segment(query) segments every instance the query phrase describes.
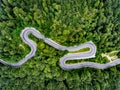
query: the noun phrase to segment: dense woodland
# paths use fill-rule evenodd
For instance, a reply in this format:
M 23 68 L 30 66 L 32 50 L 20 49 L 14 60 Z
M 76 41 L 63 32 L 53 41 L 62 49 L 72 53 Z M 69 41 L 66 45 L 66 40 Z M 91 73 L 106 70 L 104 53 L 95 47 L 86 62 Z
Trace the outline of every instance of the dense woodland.
M 110 61 L 106 57 L 101 56 L 102 53 L 109 53 L 113 51 L 119 51 L 113 55 L 120 59 L 120 51 L 119 53 L 120 47 L 120 0 L 0 0 L 0 59 L 7 61 L 12 63 L 17 62 L 22 59 L 25 55 L 29 53 L 30 49 L 22 40 L 20 37 L 21 30 L 22 30 L 26 27 L 33 27 L 40 31 L 44 35 L 62 45 L 69 46 L 79 45 L 88 41 L 93 41 L 97 47 L 96 57 L 92 59 L 84 60 L 79 60 L 76 62 L 73 61 L 73 63 L 77 63 L 85 61 L 89 61 L 101 63 L 106 63 Z M 120 65 L 107 69 L 101 70 L 90 68 L 85 68 L 67 71 L 61 69 L 59 65 L 59 59 L 68 52 L 59 51 L 40 40 L 36 38 L 32 35 L 28 36 L 37 43 L 37 51 L 35 56 L 27 62 L 20 68 L 13 68 L 0 64 L 0 90 L 120 90 Z

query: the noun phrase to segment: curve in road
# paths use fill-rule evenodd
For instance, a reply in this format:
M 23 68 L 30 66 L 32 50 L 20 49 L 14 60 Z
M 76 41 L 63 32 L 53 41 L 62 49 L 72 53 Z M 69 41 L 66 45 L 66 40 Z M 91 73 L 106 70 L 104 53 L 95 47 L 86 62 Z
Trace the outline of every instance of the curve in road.
M 27 44 L 30 48 L 31 49 L 30 53 L 26 55 L 23 59 L 16 63 L 10 63 L 5 61 L 1 59 L 0 58 L 0 63 L 4 64 L 5 65 L 11 66 L 12 67 L 16 67 L 16 68 L 21 66 L 27 61 L 34 56 L 35 56 L 35 53 L 37 49 L 37 47 L 36 43 L 28 38 L 28 35 L 31 34 L 32 34 L 39 39 L 45 40 L 44 41 L 44 42 L 55 48 L 59 50 L 65 51 L 66 50 L 70 52 L 73 51 L 77 51 L 84 48 L 89 48 L 90 50 L 85 52 L 81 52 L 64 55 L 64 56 L 60 58 L 60 65 L 62 69 L 67 70 L 82 68 L 87 67 L 100 69 L 104 69 L 109 68 L 116 65 L 120 64 L 120 59 L 115 60 L 111 62 L 105 64 L 101 64 L 92 62 L 83 62 L 75 64 L 66 64 L 66 61 L 71 60 L 85 59 L 94 58 L 96 53 L 96 48 L 95 44 L 91 41 L 85 43 L 78 46 L 73 46 L 69 47 L 63 46 L 59 44 L 48 38 L 47 38 L 34 28 L 30 27 L 28 27 L 23 30 L 22 31 L 20 35 L 21 39 L 22 37 L 23 42 Z

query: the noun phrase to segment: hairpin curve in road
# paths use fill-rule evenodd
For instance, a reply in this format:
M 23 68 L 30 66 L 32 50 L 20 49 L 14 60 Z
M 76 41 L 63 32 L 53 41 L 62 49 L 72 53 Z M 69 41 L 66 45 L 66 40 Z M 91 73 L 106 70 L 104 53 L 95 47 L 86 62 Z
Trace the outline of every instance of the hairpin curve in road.
M 120 64 L 120 59 L 118 59 L 114 61 L 104 64 L 102 64 L 91 62 L 83 62 L 75 64 L 66 64 L 67 59 L 68 60 L 72 60 L 85 59 L 94 58 L 96 53 L 96 48 L 95 44 L 91 41 L 85 43 L 78 46 L 73 46 L 69 47 L 63 46 L 59 44 L 48 38 L 47 38 L 34 28 L 30 27 L 28 27 L 23 30 L 22 31 L 20 35 L 24 43 L 25 43 L 29 46 L 31 50 L 29 54 L 26 55 L 23 59 L 16 63 L 10 63 L 5 61 L 1 59 L 0 58 L 0 63 L 13 67 L 19 67 L 21 66 L 27 61 L 34 56 L 35 56 L 35 54 L 37 47 L 36 43 L 28 38 L 28 35 L 31 34 L 32 34 L 39 39 L 45 40 L 44 41 L 44 42 L 55 48 L 59 50 L 65 51 L 66 50 L 70 52 L 71 51 L 77 51 L 84 48 L 88 48 L 86 47 L 90 48 L 90 50 L 85 52 L 74 53 L 65 55 L 64 56 L 60 58 L 60 65 L 62 69 L 67 70 L 82 68 L 87 67 L 100 69 L 104 69 L 109 68 L 118 64 Z

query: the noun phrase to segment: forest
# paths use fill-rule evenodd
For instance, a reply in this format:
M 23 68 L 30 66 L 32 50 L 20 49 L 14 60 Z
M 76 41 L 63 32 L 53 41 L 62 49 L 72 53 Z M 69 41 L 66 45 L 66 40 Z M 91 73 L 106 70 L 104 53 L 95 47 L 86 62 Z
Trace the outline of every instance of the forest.
M 0 58 L 8 62 L 14 63 L 19 61 L 28 54 L 30 50 L 29 46 L 25 44 L 22 40 L 20 36 L 21 31 L 26 27 L 33 27 L 35 28 L 46 37 L 47 37 L 62 45 L 67 46 L 72 46 L 81 44 L 89 41 L 93 41 L 97 48 L 96 57 L 91 59 L 77 60 L 77 62 L 72 61 L 67 63 L 78 63 L 86 61 L 101 63 L 105 63 L 110 62 L 108 58 L 101 55 L 105 54 L 110 55 L 111 58 L 114 57 L 113 60 L 119 58 L 120 58 L 120 0 L 0 0 Z M 67 52 L 60 51 L 50 46 L 43 41 L 38 39 L 32 35 L 28 36 L 37 44 L 37 51 L 35 56 L 29 60 L 22 66 L 19 68 L 14 68 L 0 64 L 0 90 L 59 90 L 120 90 L 120 65 L 115 66 L 108 69 L 102 69 L 104 70 L 89 68 L 85 68 L 73 70 L 65 70 L 61 69 L 59 65 L 59 61 L 60 57 L 64 56 Z

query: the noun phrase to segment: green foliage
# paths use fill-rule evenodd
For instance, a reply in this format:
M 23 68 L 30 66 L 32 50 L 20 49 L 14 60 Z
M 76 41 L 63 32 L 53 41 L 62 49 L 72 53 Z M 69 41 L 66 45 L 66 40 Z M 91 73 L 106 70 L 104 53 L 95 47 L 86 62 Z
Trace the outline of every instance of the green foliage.
M 27 27 L 33 27 L 40 31 L 44 35 L 63 45 L 69 46 L 76 45 L 92 40 L 97 46 L 97 51 L 96 58 L 86 60 L 87 61 L 91 61 L 95 62 L 104 63 L 108 62 L 106 59 L 101 57 L 101 53 L 108 53 L 113 51 L 120 50 L 120 0 L 104 0 L 106 1 L 100 0 L 1 0 L 0 7 L 0 58 L 1 58 L 9 62 L 16 62 L 23 58 L 27 54 L 29 53 L 30 49 L 26 44 L 21 41 L 20 34 L 21 30 Z M 0 73 L 0 90 L 25 90 L 29 89 L 34 90 L 62 90 L 60 89 L 67 90 L 120 90 L 120 66 L 113 67 L 109 69 L 104 70 L 100 70 L 88 68 L 79 69 L 77 70 L 65 71 L 60 68 L 59 63 L 59 59 L 68 52 L 59 51 L 50 46 L 46 44 L 41 40 L 39 40 L 30 34 L 30 38 L 36 42 L 38 47 L 35 57 L 34 57 L 27 62 L 20 68 L 12 68 L 1 64 L 0 67 L 1 72 Z M 120 57 L 120 53 L 117 53 L 117 56 Z M 73 53 L 75 52 L 70 52 Z

